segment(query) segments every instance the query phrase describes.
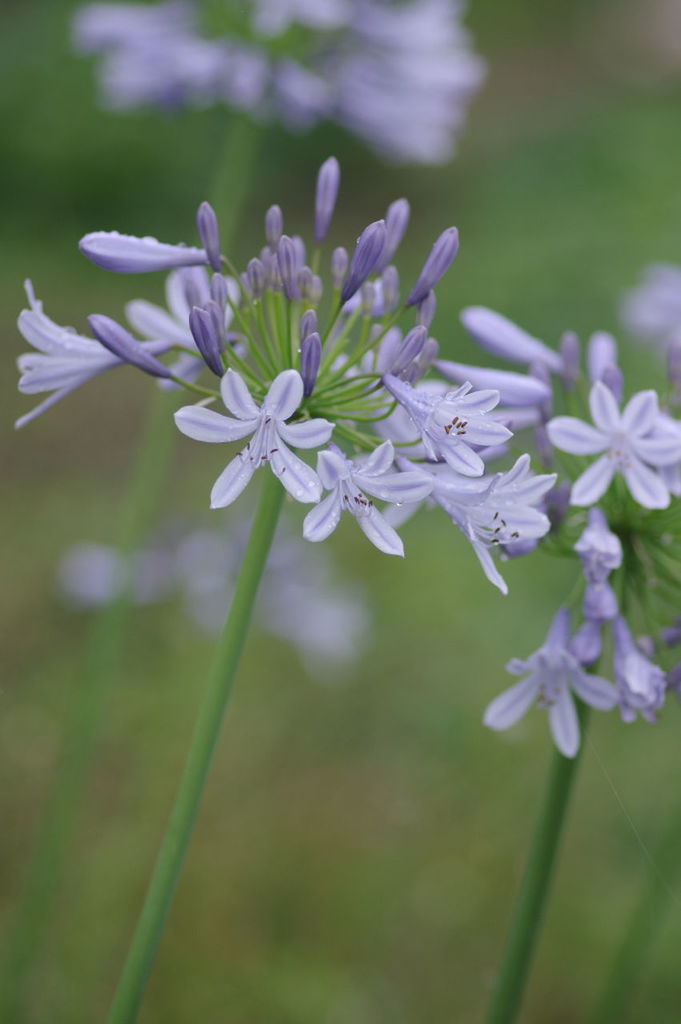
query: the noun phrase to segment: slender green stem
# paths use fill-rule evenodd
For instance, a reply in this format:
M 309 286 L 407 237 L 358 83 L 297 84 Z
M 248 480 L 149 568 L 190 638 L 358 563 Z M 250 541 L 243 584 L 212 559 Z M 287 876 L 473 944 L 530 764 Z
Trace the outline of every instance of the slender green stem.
M 556 750 L 543 803 L 537 823 L 527 868 L 518 897 L 504 953 L 486 1020 L 488 1024 L 512 1024 L 519 1010 L 548 899 L 552 877 L 571 792 L 583 746 L 588 716 L 588 708 L 580 703 L 579 713 L 582 736 L 580 751 L 575 758 L 566 758 Z
M 131 1024 L 135 1021 L 156 956 L 198 813 L 226 708 L 243 649 L 258 588 L 275 532 L 284 492 L 277 478 L 268 472 L 242 564 L 228 619 L 218 647 L 174 806 L 161 847 L 129 953 L 107 1024 Z
M 669 880 L 679 872 L 679 848 L 681 844 L 681 816 L 676 813 L 672 818 L 655 851 L 650 866 L 647 883 L 633 912 L 622 943 L 615 957 L 605 985 L 591 1020 L 592 1024 L 622 1024 L 627 1018 L 631 1008 L 632 995 L 650 953 L 655 936 L 662 926 L 667 913 L 675 901 L 675 893 L 670 889 Z
M 70 701 L 61 754 L 57 764 L 56 773 L 15 919 L 8 930 L 6 952 L 0 976 L 0 1020 L 17 1024 L 23 1018 L 22 1001 L 32 963 L 38 953 L 50 916 L 80 804 L 97 731 L 110 683 L 116 675 L 131 608 L 128 592 L 124 591 L 118 599 L 107 606 L 96 618 L 81 678 Z M 124 562 L 129 570 L 130 557 L 152 522 L 171 458 L 174 433 L 168 426 L 174 401 L 168 393 L 155 389 L 144 438 L 140 448 L 119 545 Z

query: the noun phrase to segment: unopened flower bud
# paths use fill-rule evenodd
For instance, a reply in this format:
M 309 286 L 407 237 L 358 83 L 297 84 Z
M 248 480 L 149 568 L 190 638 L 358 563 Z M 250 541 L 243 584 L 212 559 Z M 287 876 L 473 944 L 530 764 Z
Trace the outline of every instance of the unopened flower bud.
M 382 254 L 385 242 L 386 231 L 384 222 L 380 220 L 368 225 L 359 237 L 355 250 L 351 259 L 347 277 L 341 292 L 341 302 L 344 303 L 353 296 L 376 268 Z
M 249 261 L 247 269 L 247 277 L 249 290 L 254 299 L 259 299 L 263 294 L 265 289 L 266 275 L 265 268 L 261 260 L 257 258 L 254 258 Z
M 134 338 L 128 331 L 115 321 L 107 316 L 99 314 L 93 314 L 88 317 L 89 324 L 93 332 L 100 343 L 120 359 L 154 376 L 163 377 L 168 377 L 172 376 L 170 369 L 148 352 L 141 343 Z
M 429 291 L 434 288 L 444 275 L 451 265 L 457 254 L 459 246 L 459 240 L 458 231 L 454 226 L 445 231 L 439 236 L 425 262 L 417 280 L 407 299 L 406 306 L 417 305 L 424 299 Z
M 274 252 L 282 235 L 283 231 L 283 215 L 281 209 L 278 205 L 273 205 L 267 211 L 265 217 L 265 234 L 268 244 Z
M 324 240 L 328 231 L 334 211 L 340 184 L 340 168 L 336 157 L 330 157 L 321 166 L 317 180 L 315 202 L 315 241 L 319 244 Z
M 381 278 L 381 283 L 383 298 L 383 312 L 386 314 L 392 313 L 397 307 L 399 300 L 399 274 L 395 266 L 391 265 L 384 268 Z
M 435 316 L 437 303 L 435 292 L 431 289 L 417 306 L 417 324 L 422 325 L 429 330 Z
M 580 375 L 580 368 L 581 346 L 578 336 L 573 331 L 568 331 L 563 334 L 560 343 L 560 352 L 563 363 L 563 367 L 561 375 L 565 387 L 568 391 L 572 390 Z
M 221 253 L 218 220 L 214 210 L 210 203 L 203 201 L 197 210 L 197 227 L 202 244 L 206 251 L 208 261 L 215 272 L 219 272 L 221 268 Z
M 321 340 L 318 332 L 314 331 L 304 337 L 301 344 L 301 375 L 303 382 L 303 392 L 305 397 L 309 397 L 313 392 L 321 362 L 322 350 Z
M 333 283 L 335 289 L 340 289 L 347 271 L 349 260 L 348 254 L 346 249 L 342 247 L 338 247 L 332 252 L 331 263 L 331 271 Z
M 379 264 L 379 269 L 385 268 L 392 260 L 406 231 L 410 215 L 410 207 L 408 201 L 403 198 L 395 201 L 389 206 L 385 216 L 386 238 L 383 252 Z

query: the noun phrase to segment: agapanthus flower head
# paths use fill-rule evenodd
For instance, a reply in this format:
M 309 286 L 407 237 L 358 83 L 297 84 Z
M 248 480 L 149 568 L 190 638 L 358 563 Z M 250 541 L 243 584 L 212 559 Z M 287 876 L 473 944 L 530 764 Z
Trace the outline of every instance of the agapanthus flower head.
M 565 757 L 574 757 L 579 749 L 580 739 L 579 723 L 574 700 L 575 696 L 598 710 L 610 710 L 618 704 L 617 690 L 608 680 L 585 671 L 570 649 L 570 617 L 567 608 L 561 608 L 555 615 L 543 645 L 525 660 L 514 659 L 506 666 L 509 673 L 526 677 L 491 702 L 484 715 L 485 725 L 496 730 L 504 730 L 517 722 L 534 703 L 548 711 L 550 728 L 555 744 Z
M 462 26 L 462 4 L 448 0 L 407 0 L 399 5 L 376 0 L 255 0 L 230 11 L 228 34 L 212 36 L 195 0 L 157 0 L 153 3 L 86 3 L 74 16 L 74 43 L 82 53 L 99 55 L 99 83 L 104 105 L 121 110 L 150 105 L 165 109 L 223 104 L 249 112 L 258 120 L 274 116 L 293 129 L 304 129 L 329 117 L 352 131 L 383 156 L 402 162 L 443 163 L 453 155 L 470 100 L 484 81 L 484 63 L 472 53 L 470 38 Z M 327 206 L 335 184 L 330 170 L 325 195 Z
M 459 245 L 455 227 L 440 233 L 418 276 L 401 297 L 398 271 L 385 257 L 395 255 L 408 221 L 409 204 L 399 199 L 360 233 L 351 257 L 340 247 L 327 254 L 295 233 L 287 233 L 281 208 L 271 205 L 265 216 L 265 245 L 238 270 L 221 247 L 219 221 L 212 207 L 202 202 L 196 217 L 200 248 L 108 232 L 88 233 L 79 248 L 95 265 L 121 273 L 170 270 L 166 286 L 168 310 L 138 298 L 125 307 L 129 324 L 145 341 L 108 316 L 93 314 L 89 322 L 96 338 L 77 341 L 95 361 L 86 365 L 89 374 L 124 363 L 162 379 L 164 385 L 188 389 L 202 399 L 175 412 L 176 426 L 189 438 L 208 443 L 240 444 L 238 453 L 231 452 L 211 491 L 211 506 L 218 509 L 235 502 L 261 467 L 272 471 L 293 500 L 314 506 L 304 520 L 303 533 L 309 541 L 320 541 L 334 531 L 343 512 L 351 513 L 369 540 L 384 553 L 404 554 L 393 516 L 432 497 L 469 539 L 491 581 L 507 591 L 492 558 L 494 550 L 521 553 L 547 532 L 551 523 L 540 506 L 555 477 L 532 475 L 528 457 L 521 456 L 509 471 L 488 474 L 485 460 L 505 455 L 515 414 L 537 413 L 547 400 L 547 383 L 507 372 L 501 381 L 506 399 L 527 402 L 520 410 L 498 409 L 501 391 L 481 375 L 452 386 L 436 374 L 440 345 L 431 332 L 436 306 L 433 289 L 451 265 Z M 341 171 L 332 157 L 320 168 L 313 203 L 315 239 L 325 238 L 336 203 Z M 170 365 L 158 357 L 166 352 L 180 358 Z M 32 322 L 43 315 L 40 310 L 21 315 Z M 59 333 L 59 359 L 65 343 Z M 85 369 L 78 362 L 79 383 Z

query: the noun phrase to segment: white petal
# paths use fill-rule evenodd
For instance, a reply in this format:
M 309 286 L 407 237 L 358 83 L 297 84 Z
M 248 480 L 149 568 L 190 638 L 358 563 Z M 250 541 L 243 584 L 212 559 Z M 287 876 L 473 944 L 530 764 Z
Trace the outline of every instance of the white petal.
M 175 422 L 180 432 L 193 439 L 211 443 L 230 442 L 242 439 L 254 433 L 258 425 L 258 418 L 246 421 L 231 418 L 199 405 L 190 405 L 177 410 L 174 416 Z
M 228 465 L 215 482 L 211 492 L 211 508 L 220 508 L 231 504 L 242 492 L 250 481 L 258 465 L 240 452 Z
M 376 508 L 372 507 L 366 515 L 356 517 L 358 524 L 371 543 L 384 553 L 404 557 L 403 543 L 397 533 Z
M 667 434 L 663 435 L 651 435 L 645 438 L 632 438 L 631 446 L 635 452 L 642 460 L 655 466 L 667 466 L 674 465 L 681 460 L 681 435 Z
M 322 491 L 320 480 L 314 470 L 288 449 L 281 439 L 274 435 L 274 445 L 268 454 L 269 459 L 272 470 L 292 497 L 296 500 L 303 503 L 315 503 L 319 501 Z
M 489 549 L 483 544 L 476 541 L 472 541 L 472 545 L 485 574 L 486 578 L 506 596 L 508 593 L 508 586 L 498 570 Z
M 263 405 L 271 415 L 280 420 L 287 420 L 299 407 L 303 397 L 303 381 L 298 371 L 291 369 L 282 372 L 275 379 L 270 387 Z
M 589 403 L 592 417 L 595 424 L 604 433 L 609 434 L 619 429 L 621 420 L 618 404 L 611 390 L 601 381 L 596 381 L 591 390 L 589 398 Z
M 592 464 L 574 483 L 571 492 L 570 500 L 571 504 L 579 506 L 588 506 L 596 503 L 607 490 L 610 485 L 616 469 L 615 460 L 608 455 L 603 455 Z
M 441 453 L 449 466 L 457 472 L 469 476 L 482 476 L 485 468 L 484 463 L 481 457 L 471 449 L 464 444 L 460 443 L 453 445 L 443 443 L 440 447 Z
M 580 671 L 573 676 L 572 683 L 573 689 L 582 700 L 591 706 L 600 710 L 610 710 L 617 706 L 618 696 L 616 687 L 609 681 L 599 676 Z
M 627 465 L 623 467 L 622 471 L 629 489 L 635 500 L 645 508 L 654 509 L 667 508 L 670 502 L 670 497 L 668 489 L 662 477 L 635 457 L 631 457 Z
M 336 528 L 341 518 L 341 504 L 339 491 L 335 489 L 306 514 L 303 524 L 303 537 L 307 540 L 313 542 L 324 541 Z
M 531 675 L 527 678 L 509 688 L 492 701 L 484 713 L 483 721 L 486 726 L 498 731 L 508 728 L 517 722 L 527 711 L 537 698 L 539 688 L 536 678 Z
M 292 424 L 278 423 L 278 433 L 286 443 L 301 449 L 312 449 L 317 448 L 328 442 L 334 429 L 334 424 L 324 419 L 318 418 Z
M 188 325 L 188 319 L 192 304 L 202 306 L 211 298 L 208 274 L 204 266 L 177 269 L 171 272 L 166 280 L 166 297 L 168 306 L 172 314 L 179 323 Z M 191 292 L 192 303 L 188 299 Z
M 548 435 L 551 443 L 561 450 L 572 454 L 581 455 L 595 454 L 604 451 L 608 445 L 607 438 L 598 430 L 592 426 L 574 417 L 560 416 L 549 421 L 546 426 Z
M 657 393 L 653 390 L 647 390 L 635 394 L 629 401 L 623 411 L 621 419 L 622 427 L 628 432 L 638 436 L 643 436 L 651 430 L 659 413 L 659 406 Z
M 143 300 L 134 300 L 126 304 L 126 317 L 131 326 L 144 338 L 153 339 L 163 339 L 184 345 L 195 346 L 188 325 L 180 325 L 164 308 Z
M 388 440 L 379 445 L 366 459 L 361 462 L 361 471 L 363 475 L 380 475 L 387 472 L 392 466 L 395 458 L 394 448 L 392 442 Z
M 28 343 L 40 351 L 49 355 L 86 356 L 92 355 L 102 348 L 100 344 L 92 339 L 77 334 L 68 328 L 58 325 L 43 313 L 35 309 L 28 310 L 24 308 L 19 315 L 17 323 L 20 332 Z
M 227 409 L 239 419 L 244 420 L 251 420 L 260 416 L 261 411 L 254 401 L 241 375 L 229 368 L 221 379 L 220 386 L 223 401 Z
M 567 687 L 561 687 L 557 699 L 549 709 L 549 722 L 552 734 L 557 747 L 564 756 L 571 758 L 575 756 L 579 748 L 580 736 L 578 720 L 573 698 Z
M 326 450 L 319 453 L 317 461 L 317 471 L 320 478 L 325 489 L 330 490 L 336 487 L 340 481 L 348 476 L 349 472 L 348 460 L 341 454 L 334 451 Z

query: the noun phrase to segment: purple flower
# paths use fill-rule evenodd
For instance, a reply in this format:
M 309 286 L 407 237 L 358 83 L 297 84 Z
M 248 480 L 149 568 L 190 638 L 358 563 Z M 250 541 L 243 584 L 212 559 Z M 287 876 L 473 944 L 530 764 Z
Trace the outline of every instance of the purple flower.
M 241 376 L 230 368 L 221 380 L 221 391 L 224 405 L 236 418 L 228 417 L 200 405 L 183 407 L 175 413 L 175 422 L 183 434 L 196 440 L 213 443 L 232 442 L 253 435 L 246 447 L 231 461 L 215 483 L 211 495 L 211 507 L 218 508 L 231 504 L 243 491 L 258 468 L 269 463 L 272 471 L 295 500 L 305 503 L 318 502 L 321 495 L 321 486 L 315 471 L 290 451 L 287 445 L 307 449 L 319 447 L 329 441 L 334 425 L 323 419 L 307 420 L 292 424 L 286 422 L 295 412 L 303 400 L 303 382 L 298 371 L 285 370 L 275 378 L 261 407 L 257 406 Z
M 126 361 L 121 355 L 110 351 L 98 341 L 79 335 L 70 328 L 59 326 L 44 313 L 42 303 L 36 299 L 31 282 L 27 281 L 25 285 L 30 307 L 21 311 L 18 320 L 18 327 L 24 338 L 38 351 L 19 356 L 18 365 L 21 375 L 18 389 L 26 395 L 50 391 L 54 393 L 29 413 L 17 420 L 15 427 L 20 428 L 47 410 L 76 388 L 102 373 L 121 365 Z M 167 350 L 172 342 L 158 340 L 147 345 L 135 345 L 149 359 Z
M 171 376 L 171 370 L 149 352 L 148 347 L 138 341 L 124 328 L 110 317 L 98 314 L 88 316 L 88 321 L 93 332 L 102 345 L 123 361 L 140 369 L 153 376 L 164 378 Z
M 527 677 L 493 700 L 484 714 L 484 724 L 495 730 L 503 730 L 515 724 L 535 702 L 548 710 L 550 728 L 556 746 L 565 757 L 575 757 L 580 745 L 580 732 L 573 694 L 589 705 L 600 710 L 610 710 L 618 704 L 617 692 L 614 686 L 604 678 L 586 672 L 569 649 L 570 633 L 570 617 L 567 608 L 561 608 L 554 617 L 543 646 L 525 660 L 513 659 L 506 667 L 511 674 Z
M 622 321 L 633 334 L 647 340 L 665 344 L 681 331 L 681 267 L 671 264 L 654 264 L 644 269 L 640 283 L 624 297 L 621 309 Z
M 358 524 L 369 540 L 382 552 L 403 557 L 404 553 L 403 544 L 397 533 L 378 510 L 368 495 L 396 504 L 423 500 L 430 491 L 432 484 L 421 472 L 393 472 L 394 450 L 391 442 L 387 441 L 377 447 L 370 456 L 351 461 L 336 447 L 318 454 L 317 471 L 324 488 L 330 492 L 319 504 L 306 515 L 302 533 L 308 541 L 318 542 L 325 539 L 336 529 L 343 511 L 349 511 L 357 520 Z
M 436 367 L 444 377 L 457 383 L 470 382 L 474 388 L 493 388 L 499 392 L 501 403 L 512 406 L 529 406 L 542 405 L 551 398 L 551 388 L 543 381 L 534 377 L 502 370 L 472 366 L 445 360 L 437 360 Z
M 329 228 L 335 207 L 340 184 L 340 167 L 336 157 L 330 157 L 321 166 L 317 180 L 315 203 L 315 239 L 318 244 L 324 241 Z
M 444 460 L 457 472 L 470 476 L 480 476 L 484 471 L 484 461 L 470 445 L 485 447 L 501 444 L 512 436 L 511 431 L 487 415 L 499 403 L 499 392 L 495 390 L 474 391 L 469 383 L 439 396 L 423 390 L 417 390 L 388 373 L 383 378 L 384 385 L 405 409 L 419 432 L 428 458 L 435 461 Z
M 651 723 L 657 720 L 657 712 L 664 702 L 666 687 L 665 672 L 648 659 L 635 643 L 627 623 L 621 616 L 613 621 L 615 677 L 618 689 L 618 701 L 622 719 L 626 722 L 633 721 L 639 713 Z
M 385 223 L 381 220 L 369 225 L 361 234 L 350 262 L 347 278 L 341 292 L 341 303 L 346 303 L 358 290 L 376 268 L 379 263 L 385 242 L 386 234 Z
M 599 507 L 594 507 L 589 510 L 587 526 L 575 545 L 575 550 L 581 558 L 586 579 L 590 582 L 598 583 L 606 580 L 612 571 L 618 569 L 621 565 L 623 556 L 621 543 L 619 537 L 610 530 L 605 515 Z
M 137 237 L 114 232 L 99 231 L 87 234 L 80 240 L 79 247 L 82 253 L 98 266 L 104 269 L 120 273 L 137 273 L 171 269 L 177 267 L 206 264 L 210 261 L 205 250 L 186 246 L 163 243 L 152 237 Z
M 639 392 L 633 396 L 621 414 L 614 396 L 606 385 L 597 380 L 590 392 L 590 408 L 595 427 L 573 417 L 556 417 L 547 424 L 548 436 L 555 447 L 575 455 L 603 454 L 573 483 L 571 498 L 572 505 L 588 506 L 596 503 L 607 490 L 616 472 L 621 472 L 634 499 L 646 509 L 667 508 L 670 500 L 669 489 L 656 469 L 678 463 L 681 458 L 681 437 L 676 435 L 662 436 L 655 432 L 659 419 L 658 396 L 653 390 Z
M 406 306 L 418 305 L 439 282 L 452 264 L 459 250 L 459 239 L 458 230 L 454 227 L 450 227 L 441 234 L 434 244 L 425 262 L 417 280 L 406 301 Z

